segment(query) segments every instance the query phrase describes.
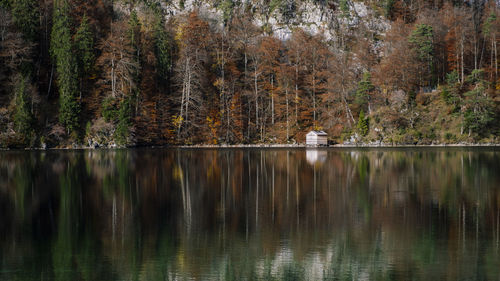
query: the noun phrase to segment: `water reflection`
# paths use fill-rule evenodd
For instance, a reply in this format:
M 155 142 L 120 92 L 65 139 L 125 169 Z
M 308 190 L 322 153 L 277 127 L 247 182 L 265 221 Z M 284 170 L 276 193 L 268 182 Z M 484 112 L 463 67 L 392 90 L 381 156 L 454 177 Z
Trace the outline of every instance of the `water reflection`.
M 500 175 L 498 171 L 500 152 L 494 149 L 457 149 L 275 150 L 242 149 L 214 150 L 129 150 L 62 152 L 1 152 L 0 157 L 0 280 L 319 280 L 375 280 L 444 279 L 455 280 L 500 279 L 499 233 Z
M 312 149 L 307 149 L 306 152 L 306 158 L 308 162 L 312 165 L 316 164 L 317 162 L 320 163 L 324 163 L 326 160 L 328 155 L 326 150 Z

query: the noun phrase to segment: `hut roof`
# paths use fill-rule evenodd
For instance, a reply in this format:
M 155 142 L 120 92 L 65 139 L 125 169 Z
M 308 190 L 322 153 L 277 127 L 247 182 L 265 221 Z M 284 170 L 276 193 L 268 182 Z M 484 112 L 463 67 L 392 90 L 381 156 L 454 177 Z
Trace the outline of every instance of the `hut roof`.
M 314 135 L 319 136 L 327 136 L 327 133 L 323 131 L 318 131 L 315 130 L 311 131 L 306 135 L 310 136 Z

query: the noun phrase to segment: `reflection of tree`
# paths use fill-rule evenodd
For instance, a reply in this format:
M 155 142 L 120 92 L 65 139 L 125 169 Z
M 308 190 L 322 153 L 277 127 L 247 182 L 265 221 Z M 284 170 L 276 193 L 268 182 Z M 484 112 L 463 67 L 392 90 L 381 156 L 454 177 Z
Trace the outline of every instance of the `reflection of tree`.
M 40 276 L 40 272 L 55 280 L 126 280 L 219 279 L 225 280 L 266 278 L 291 280 L 314 279 L 444 279 L 448 276 L 493 279 L 499 276 L 499 229 L 500 175 L 495 170 L 500 154 L 491 150 L 445 149 L 327 150 L 323 163 L 310 165 L 304 150 L 179 150 L 127 150 L 78 152 L 6 153 L 0 160 L 0 211 L 0 261 L 0 279 L 13 279 L 11 267 L 21 265 L 25 276 Z M 14 261 L 11 252 L 23 257 L 35 256 L 44 261 L 33 268 L 28 260 Z M 33 247 L 14 248 L 12 241 Z

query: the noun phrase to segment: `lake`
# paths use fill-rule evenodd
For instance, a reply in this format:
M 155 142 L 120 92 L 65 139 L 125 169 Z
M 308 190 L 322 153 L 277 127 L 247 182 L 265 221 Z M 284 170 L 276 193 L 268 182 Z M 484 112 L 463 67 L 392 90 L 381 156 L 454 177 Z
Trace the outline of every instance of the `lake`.
M 265 149 L 236 149 L 154 149 L 55 151 L 0 151 L 0 280 L 464 280 L 500 280 L 500 149 L 491 148 Z

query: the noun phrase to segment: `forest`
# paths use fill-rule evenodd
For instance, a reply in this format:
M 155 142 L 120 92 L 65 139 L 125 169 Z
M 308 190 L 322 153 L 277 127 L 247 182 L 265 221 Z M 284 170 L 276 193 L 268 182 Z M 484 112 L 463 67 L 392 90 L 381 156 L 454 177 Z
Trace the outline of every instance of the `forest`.
M 241 0 L 0 0 L 0 148 L 77 147 L 114 147 L 154 145 L 303 143 L 307 132 L 314 129 L 327 131 L 331 143 L 408 144 L 500 143 L 500 78 L 498 74 L 498 44 L 500 29 L 500 2 L 489 0 Z

